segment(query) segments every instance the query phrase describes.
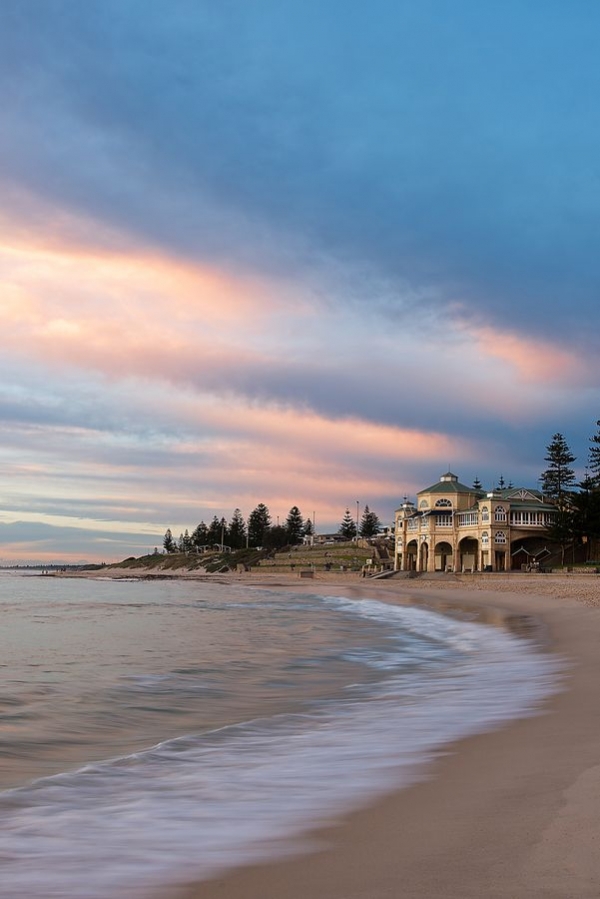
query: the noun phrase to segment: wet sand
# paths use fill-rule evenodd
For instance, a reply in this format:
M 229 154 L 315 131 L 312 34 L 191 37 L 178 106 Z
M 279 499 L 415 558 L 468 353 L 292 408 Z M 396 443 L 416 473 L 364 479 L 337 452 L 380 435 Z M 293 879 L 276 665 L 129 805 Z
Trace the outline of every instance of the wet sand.
M 530 626 L 547 647 L 569 661 L 563 691 L 547 700 L 540 714 L 446 747 L 426 770 L 426 778 L 314 835 L 313 852 L 272 863 L 241 868 L 218 878 L 171 891 L 168 896 L 183 899 L 413 899 L 530 899 L 596 899 L 600 894 L 600 613 L 600 576 L 512 576 L 463 579 L 365 582 L 353 577 L 327 579 L 327 591 L 376 598 L 392 602 L 424 601 L 445 606 L 457 604 L 465 611 L 485 610 L 488 621 L 504 616 Z M 314 589 L 318 584 L 274 576 L 263 578 L 257 575 L 251 582 L 294 590 Z

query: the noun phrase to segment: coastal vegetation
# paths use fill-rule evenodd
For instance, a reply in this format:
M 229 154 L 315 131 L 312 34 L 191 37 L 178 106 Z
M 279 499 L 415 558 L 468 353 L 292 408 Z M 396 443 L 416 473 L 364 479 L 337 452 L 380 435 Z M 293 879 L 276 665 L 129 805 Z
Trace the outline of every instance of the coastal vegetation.
M 273 524 L 269 508 L 261 501 L 250 514 L 246 523 L 239 508 L 235 509 L 229 522 L 223 517 L 214 516 L 209 525 L 202 521 L 191 532 L 187 529 L 176 540 L 170 528 L 166 530 L 163 540 L 163 549 L 167 554 L 200 552 L 215 547 L 226 547 L 230 550 L 255 549 L 277 550 L 287 547 L 300 545 L 314 535 L 314 521 L 309 517 L 304 519 L 297 505 L 291 507 L 284 524 Z M 347 507 L 337 533 L 342 539 L 353 540 L 357 535 L 363 538 L 376 537 L 381 528 L 380 519 L 366 504 L 358 528 Z
M 110 567 L 135 570 L 140 569 L 150 574 L 163 572 L 167 575 L 182 571 L 203 571 L 210 573 L 242 572 L 257 569 L 272 573 L 298 572 L 305 569 L 324 571 L 358 571 L 372 563 L 377 566 L 390 561 L 391 546 L 386 538 L 377 538 L 373 541 L 361 540 L 329 544 L 288 546 L 280 550 L 248 548 L 234 551 L 211 549 L 202 554 L 179 552 L 165 554 L 158 551 L 138 558 L 128 558 Z

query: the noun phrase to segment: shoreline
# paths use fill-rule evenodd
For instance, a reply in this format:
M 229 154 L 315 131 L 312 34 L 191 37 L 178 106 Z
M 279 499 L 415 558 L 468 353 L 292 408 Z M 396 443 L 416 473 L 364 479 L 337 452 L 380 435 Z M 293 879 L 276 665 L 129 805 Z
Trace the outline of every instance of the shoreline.
M 308 833 L 301 843 L 313 847 L 310 852 L 234 869 L 212 879 L 159 891 L 162 899 L 306 899 L 309 895 L 327 899 L 406 899 L 519 899 L 524 896 L 542 899 L 591 898 L 600 895 L 600 863 L 597 850 L 600 832 L 600 717 L 597 713 L 598 648 L 600 644 L 600 578 L 589 585 L 575 584 L 560 576 L 510 575 L 503 584 L 466 582 L 435 582 L 424 579 L 367 581 L 355 577 L 318 579 L 309 582 L 275 575 L 257 576 L 226 579 L 255 587 L 275 587 L 297 593 L 321 588 L 352 597 L 404 603 L 414 601 L 442 611 L 460 610 L 492 623 L 529 622 L 535 629 L 536 644 L 567 660 L 569 666 L 560 691 L 544 701 L 538 713 L 440 748 L 417 782 L 351 814 L 333 826 Z
M 201 569 L 180 568 L 167 570 L 141 567 L 132 568 L 116 565 L 102 569 L 68 571 L 54 571 L 38 576 L 62 578 L 107 579 L 178 580 L 236 584 L 254 587 L 280 587 L 298 592 L 308 590 L 315 584 L 337 587 L 353 586 L 378 591 L 382 588 L 391 588 L 395 591 L 420 593 L 426 589 L 437 592 L 464 591 L 470 595 L 482 593 L 507 593 L 558 597 L 600 607 L 600 574 L 591 571 L 566 573 L 558 572 L 547 574 L 514 572 L 450 574 L 422 573 L 413 578 L 364 578 L 355 571 L 315 571 L 313 578 L 303 579 L 299 571 L 294 573 L 257 568 L 245 573 L 228 572 L 209 573 Z

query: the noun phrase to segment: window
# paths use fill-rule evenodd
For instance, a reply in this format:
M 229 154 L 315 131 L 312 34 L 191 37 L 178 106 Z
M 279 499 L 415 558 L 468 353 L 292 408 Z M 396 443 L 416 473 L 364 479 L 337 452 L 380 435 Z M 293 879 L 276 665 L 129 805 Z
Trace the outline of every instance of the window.
M 546 513 L 534 511 L 512 511 L 510 517 L 510 521 L 512 525 L 519 526 L 544 526 L 546 523 Z
M 503 531 L 497 531 L 494 539 L 496 544 L 506 544 L 507 540 L 506 535 Z
M 452 507 L 452 503 L 449 499 L 445 498 L 441 498 L 443 499 L 438 499 L 435 503 L 435 507 Z
M 503 506 L 497 506 L 494 511 L 494 520 L 498 522 L 499 521 L 506 521 L 506 512 Z
M 486 522 L 489 521 L 489 510 L 487 506 L 483 506 L 481 512 L 481 518 L 482 522 Z
M 481 537 L 481 542 L 482 546 L 488 546 L 489 544 L 489 534 L 487 531 L 483 531 Z
M 428 501 L 424 499 L 420 501 L 419 508 L 423 509 L 427 509 L 428 507 Z
M 452 527 L 452 513 L 443 513 L 436 516 L 436 525 L 439 527 Z
M 478 524 L 478 512 L 466 512 L 459 514 L 458 518 L 458 522 L 459 526 L 472 526 Z

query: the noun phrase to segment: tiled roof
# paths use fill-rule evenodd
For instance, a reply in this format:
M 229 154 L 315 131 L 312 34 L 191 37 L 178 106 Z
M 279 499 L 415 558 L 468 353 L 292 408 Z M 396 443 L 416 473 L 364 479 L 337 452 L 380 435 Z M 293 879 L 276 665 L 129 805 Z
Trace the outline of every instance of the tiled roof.
M 523 498 L 518 494 L 526 494 L 530 497 L 543 501 L 543 494 L 538 490 L 534 488 L 520 487 L 513 487 L 509 488 L 505 488 L 496 492 L 504 499 L 512 500 L 513 499 L 520 500 Z
M 440 481 L 435 484 L 422 490 L 418 491 L 417 496 L 429 493 L 465 493 L 480 497 L 485 496 L 485 492 L 465 485 L 457 481 Z

